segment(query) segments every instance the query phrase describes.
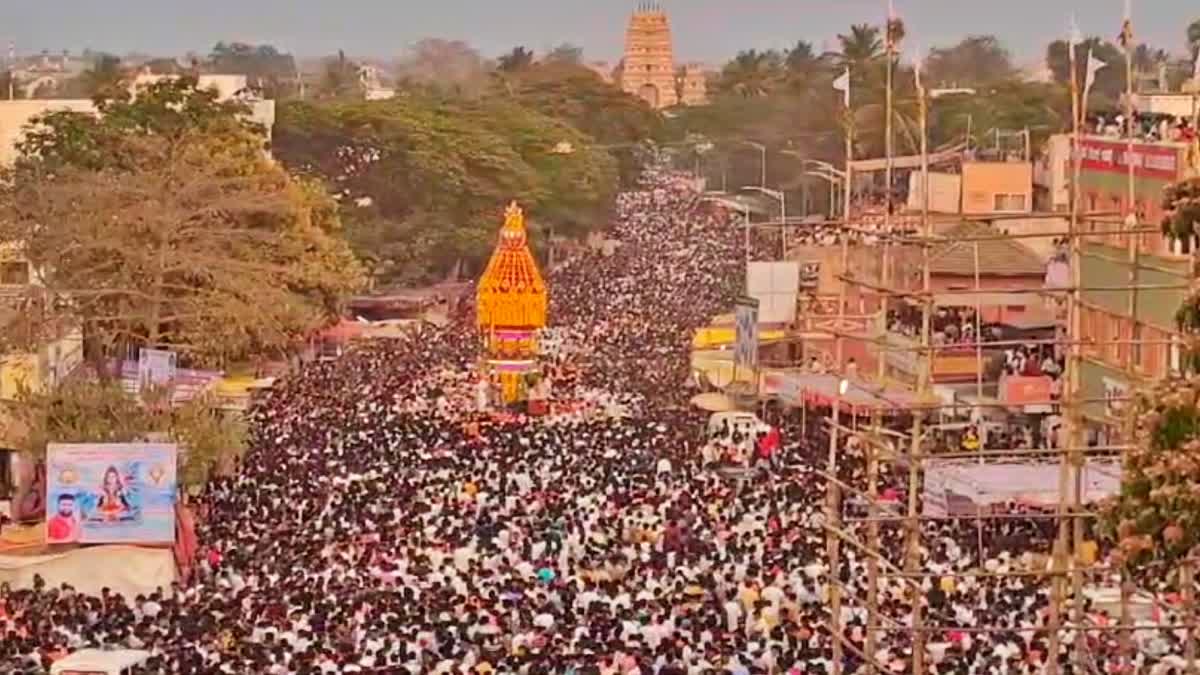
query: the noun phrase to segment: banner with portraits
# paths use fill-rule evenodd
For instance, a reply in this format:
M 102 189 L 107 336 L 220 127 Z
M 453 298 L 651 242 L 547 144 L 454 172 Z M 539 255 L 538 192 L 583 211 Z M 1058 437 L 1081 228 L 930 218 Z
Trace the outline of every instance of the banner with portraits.
M 129 443 L 86 443 L 82 444 L 50 444 L 47 451 L 46 478 L 46 542 L 50 544 L 71 543 L 89 544 L 104 543 L 173 543 L 175 533 L 175 506 L 177 482 L 177 446 L 173 444 Z

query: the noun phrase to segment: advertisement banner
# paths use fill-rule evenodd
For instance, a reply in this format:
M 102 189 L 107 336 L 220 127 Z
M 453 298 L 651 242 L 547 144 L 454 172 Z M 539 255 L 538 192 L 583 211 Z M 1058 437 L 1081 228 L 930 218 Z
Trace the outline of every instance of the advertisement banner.
M 100 443 L 94 444 L 49 444 L 47 454 L 47 512 L 46 543 L 173 543 L 175 533 L 174 509 L 177 481 L 177 448 L 174 444 Z
M 1134 175 L 1152 177 L 1167 180 L 1178 180 L 1180 171 L 1180 152 L 1176 147 L 1141 144 L 1135 144 L 1133 150 Z M 1127 145 L 1122 141 L 1105 141 L 1086 139 L 1081 142 L 1082 155 L 1081 166 L 1084 170 L 1088 170 L 1112 173 L 1127 174 L 1129 165 Z
M 1023 406 L 1032 404 L 1045 405 L 1052 400 L 1052 378 L 1048 376 L 1006 376 L 1001 380 L 1000 400 L 1006 404 L 1012 406 Z
M 735 342 L 734 364 L 738 368 L 756 369 L 758 364 L 758 319 L 759 301 L 753 298 L 741 297 L 736 301 L 735 310 L 736 337 Z
M 166 386 L 175 379 L 177 372 L 177 356 L 174 352 L 167 350 L 144 348 L 140 348 L 138 362 L 138 381 L 141 388 L 149 385 L 158 386 Z

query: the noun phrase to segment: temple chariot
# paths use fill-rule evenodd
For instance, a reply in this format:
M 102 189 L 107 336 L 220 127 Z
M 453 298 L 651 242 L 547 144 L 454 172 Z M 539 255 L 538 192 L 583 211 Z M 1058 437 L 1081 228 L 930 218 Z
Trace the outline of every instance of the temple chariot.
M 483 339 L 485 374 L 493 381 L 499 383 L 504 403 L 509 404 L 526 400 L 538 370 L 538 332 L 547 325 L 548 290 L 530 248 L 522 209 L 514 202 L 507 207 L 498 242 L 477 288 L 477 324 Z

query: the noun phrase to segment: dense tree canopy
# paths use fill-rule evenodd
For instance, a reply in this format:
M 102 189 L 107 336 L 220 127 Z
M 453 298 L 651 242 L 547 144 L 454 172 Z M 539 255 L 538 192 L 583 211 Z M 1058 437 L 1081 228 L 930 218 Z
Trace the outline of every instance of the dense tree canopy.
M 603 223 L 616 189 L 616 164 L 607 152 L 593 147 L 594 140 L 565 123 L 531 110 L 506 97 L 471 100 L 414 93 L 391 101 L 329 104 L 293 103 L 280 108 L 275 135 L 275 153 L 290 169 L 320 178 L 336 192 L 345 212 L 355 244 L 382 281 L 429 281 L 458 270 L 477 272 L 492 247 L 504 206 L 514 198 L 523 205 L 536 227 L 554 227 L 563 234 L 578 234 Z M 555 146 L 567 142 L 576 152 L 556 155 Z
M 205 67 L 214 73 L 246 75 L 249 85 L 267 98 L 278 99 L 292 95 L 296 92 L 298 71 L 296 61 L 291 54 L 282 53 L 273 45 L 254 45 L 235 41 L 230 43 L 219 42 L 213 47 Z
M 341 238 L 336 208 L 318 185 L 295 180 L 265 156 L 260 132 L 242 119 L 245 112 L 237 104 L 217 102 L 211 92 L 197 89 L 193 79 L 182 78 L 153 84 L 132 101 L 102 100 L 99 116 L 55 112 L 42 117 L 21 147 L 22 154 L 3 204 L 0 239 L 19 242 L 41 276 L 42 292 L 52 296 L 83 325 L 92 355 L 98 358 L 136 346 L 166 346 L 197 363 L 221 363 L 251 354 L 281 350 L 326 321 L 340 299 L 361 282 L 358 265 Z
M 535 64 L 506 78 L 496 95 L 509 95 L 521 104 L 545 115 L 561 120 L 590 137 L 594 143 L 607 147 L 618 160 L 622 182 L 627 185 L 635 179 L 638 169 L 637 160 L 630 147 L 646 140 L 663 140 L 664 127 L 662 117 L 639 98 L 625 93 L 586 67 L 553 61 Z
M 404 86 L 428 87 L 443 92 L 474 97 L 482 93 L 487 87 L 492 66 L 478 51 L 463 41 L 428 38 L 419 41 L 406 50 L 393 69 L 396 80 Z
M 32 457 L 44 458 L 48 443 L 117 443 L 140 442 L 164 437 L 182 448 L 180 479 L 185 486 L 202 484 L 214 466 L 242 453 L 245 442 L 245 429 L 213 410 L 214 402 L 206 397 L 197 398 L 173 409 L 164 404 L 168 393 L 164 390 L 146 390 L 135 396 L 125 392 L 119 382 L 96 383 L 73 377 L 52 391 L 25 391 L 20 395 L 21 405 L 12 408 L 17 428 L 21 429 L 16 445 Z
M 974 35 L 966 38 L 956 45 L 942 48 L 935 48 L 929 56 L 925 65 L 925 73 L 931 86 L 978 86 L 982 84 L 1010 80 L 1015 74 L 1010 52 L 993 35 Z
M 1177 311 L 1176 318 L 1179 330 L 1188 340 L 1182 374 L 1157 383 L 1138 392 L 1133 413 L 1137 431 L 1132 449 L 1123 454 L 1122 488 L 1120 494 L 1107 505 L 1103 516 L 1109 532 L 1119 545 L 1123 561 L 1135 572 L 1146 571 L 1146 565 L 1154 562 L 1170 564 L 1193 554 L 1200 542 L 1200 442 L 1200 288 L 1193 284 L 1193 290 Z M 1169 238 L 1190 242 L 1200 229 L 1200 179 L 1192 179 L 1169 187 L 1164 197 L 1163 234 Z

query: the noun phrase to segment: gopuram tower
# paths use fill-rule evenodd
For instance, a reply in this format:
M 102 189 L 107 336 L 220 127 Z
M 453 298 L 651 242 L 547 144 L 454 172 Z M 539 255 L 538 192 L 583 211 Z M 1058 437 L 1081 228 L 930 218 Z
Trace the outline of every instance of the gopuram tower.
M 623 62 L 620 78 L 621 88 L 626 92 L 641 98 L 654 108 L 658 109 L 670 107 L 679 103 L 671 32 L 667 16 L 656 0 L 647 0 L 640 3 L 632 16 L 627 30 Z

